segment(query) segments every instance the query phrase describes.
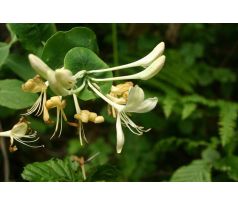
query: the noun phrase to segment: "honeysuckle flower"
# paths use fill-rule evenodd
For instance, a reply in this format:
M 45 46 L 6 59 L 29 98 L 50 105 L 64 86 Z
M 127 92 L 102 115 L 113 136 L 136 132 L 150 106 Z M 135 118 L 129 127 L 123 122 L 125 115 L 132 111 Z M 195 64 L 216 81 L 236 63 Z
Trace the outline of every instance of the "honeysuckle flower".
M 100 123 L 104 121 L 103 117 L 87 110 L 81 110 L 79 106 L 78 99 L 76 95 L 80 92 L 87 86 L 91 88 L 96 94 L 108 103 L 111 107 L 109 110 L 116 119 L 117 141 L 117 152 L 120 153 L 124 143 L 124 134 L 122 129 L 122 125 L 126 126 L 131 131 L 137 135 L 141 135 L 150 130 L 135 124 L 128 115 L 128 113 L 143 113 L 151 111 L 156 105 L 158 100 L 156 97 L 152 98 L 144 99 L 144 91 L 138 86 L 133 87 L 133 82 L 127 82 L 116 86 L 112 86 L 110 93 L 105 95 L 101 92 L 100 87 L 95 83 L 100 82 L 114 81 L 121 80 L 131 80 L 136 79 L 143 80 L 147 80 L 158 74 L 162 68 L 165 62 L 165 57 L 163 54 L 162 56 L 165 46 L 163 42 L 155 47 L 150 53 L 141 59 L 131 63 L 119 66 L 109 68 L 92 70 L 89 71 L 81 70 L 74 74 L 68 69 L 63 67 L 55 70 L 52 69 L 38 57 L 32 54 L 29 55 L 29 60 L 32 67 L 40 76 L 46 80 L 45 85 L 49 86 L 56 96 L 47 101 L 46 102 L 46 97 L 36 102 L 28 112 L 27 114 L 30 114 L 37 110 L 37 115 L 43 112 L 43 118 L 45 122 L 50 122 L 48 110 L 57 107 L 57 117 L 55 130 L 51 138 L 54 136 L 59 128 L 59 135 L 61 134 L 63 117 L 66 122 L 67 120 L 63 110 L 65 106 L 65 101 L 62 101 L 62 96 L 73 95 L 74 103 L 76 111 L 75 118 L 79 123 L 75 123 L 67 122 L 69 124 L 77 127 L 81 145 L 83 145 L 83 140 L 87 142 L 82 124 L 90 121 L 96 123 Z M 98 78 L 93 75 L 95 73 L 101 73 L 130 68 L 134 67 L 143 67 L 144 69 L 134 74 L 129 75 L 105 78 Z M 39 106 L 41 107 L 39 112 Z M 79 85 L 80 80 L 81 84 Z
M 29 147 L 34 148 L 44 147 L 44 145 L 36 146 L 30 144 L 28 143 L 36 142 L 39 138 L 40 137 L 36 137 L 37 132 L 36 131 L 31 134 L 27 134 L 29 130 L 28 127 L 28 122 L 27 122 L 22 118 L 21 118 L 18 123 L 13 126 L 11 130 L 0 132 L 0 137 L 9 137 L 10 139 L 10 145 L 9 150 L 12 151 L 10 152 L 18 150 L 16 146 L 13 146 L 14 140 Z
M 105 96 L 90 82 L 88 82 L 89 87 L 100 97 L 104 100 L 114 108 L 116 109 L 117 115 L 116 125 L 117 135 L 117 152 L 120 154 L 124 144 L 124 135 L 121 124 L 123 123 L 123 125 L 127 127 L 130 131 L 134 133 L 134 134 L 141 135 L 145 132 L 149 131 L 151 129 L 144 129 L 144 127 L 136 125 L 129 117 L 126 113 L 143 113 L 148 112 L 155 108 L 156 105 L 158 101 L 157 97 L 144 99 L 144 93 L 142 89 L 138 86 L 132 87 L 129 91 L 128 100 L 126 104 L 124 105 L 119 104 L 115 102 L 115 97 L 110 97 L 110 95 Z
M 36 101 L 30 109 L 28 109 L 26 113 L 23 114 L 21 114 L 26 116 L 36 112 L 35 116 L 39 116 L 46 111 L 45 104 L 47 98 L 46 95 L 48 84 L 47 82 L 43 82 L 40 76 L 38 75 L 36 75 L 33 79 L 29 79 L 27 82 L 22 85 L 22 90 L 26 92 L 36 93 L 40 93 L 40 95 Z
M 60 96 L 55 96 L 46 101 L 45 106 L 47 111 L 45 116 L 43 117 L 45 122 L 47 123 L 51 123 L 50 117 L 48 111 L 49 109 L 56 108 L 57 112 L 57 116 L 55 129 L 53 134 L 50 139 L 52 139 L 54 137 L 58 130 L 59 128 L 59 132 L 58 136 L 60 136 L 62 131 L 62 123 L 64 118 L 64 121 L 67 121 L 67 118 L 64 112 L 64 109 L 66 105 L 66 101 L 61 99 L 63 98 Z M 60 125 L 60 129 L 59 127 Z
M 162 55 L 164 50 L 165 46 L 164 42 L 161 42 L 147 55 L 141 59 L 131 63 L 119 66 L 117 66 L 110 68 L 102 69 L 87 71 L 87 73 L 93 73 L 106 72 L 118 70 L 135 67 L 140 67 L 140 66 L 145 68 L 147 67 L 159 57 Z

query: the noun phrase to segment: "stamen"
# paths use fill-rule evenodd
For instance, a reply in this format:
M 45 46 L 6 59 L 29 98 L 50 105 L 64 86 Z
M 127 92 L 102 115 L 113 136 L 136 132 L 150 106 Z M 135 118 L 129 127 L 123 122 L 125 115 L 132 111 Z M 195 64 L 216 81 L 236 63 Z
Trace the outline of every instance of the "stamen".
M 127 115 L 125 112 L 121 112 L 120 114 L 120 118 L 122 119 L 124 125 L 130 129 L 130 131 L 134 133 L 134 134 L 141 135 L 144 133 L 142 132 L 147 132 L 151 130 L 150 128 L 148 129 L 144 129 L 144 127 L 136 125 Z
M 57 115 L 56 126 L 53 134 L 50 138 L 50 140 L 54 137 L 58 129 L 59 121 L 59 117 L 60 111 L 57 107 Z
M 17 138 L 13 138 L 20 143 L 25 145 L 26 146 L 33 148 L 40 148 L 45 146 L 43 145 L 37 145 L 39 146 L 35 145 L 37 146 L 30 145 L 21 140 Z

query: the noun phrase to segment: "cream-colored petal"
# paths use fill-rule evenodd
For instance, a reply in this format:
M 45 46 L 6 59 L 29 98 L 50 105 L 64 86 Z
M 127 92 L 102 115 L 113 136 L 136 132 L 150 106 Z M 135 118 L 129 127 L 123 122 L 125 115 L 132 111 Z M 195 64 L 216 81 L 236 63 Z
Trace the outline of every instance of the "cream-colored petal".
M 120 113 L 118 113 L 117 116 L 116 124 L 117 138 L 117 143 L 116 150 L 117 148 L 117 153 L 121 153 L 124 143 L 124 135 L 121 124 Z
M 28 126 L 26 122 L 20 122 L 16 124 L 15 124 L 11 130 L 11 134 L 13 135 L 20 136 L 24 136 L 26 134 Z
M 136 106 L 126 106 L 124 110 L 126 112 L 142 113 L 145 113 L 150 111 L 155 108 L 156 104 L 157 106 L 158 98 L 156 97 L 152 98 L 149 98 L 145 100 L 139 104 L 136 104 Z
M 126 105 L 126 109 L 134 108 L 135 107 L 141 104 L 144 100 L 144 92 L 142 88 L 141 88 L 137 85 L 134 87 L 133 87 L 129 90 L 128 101 Z

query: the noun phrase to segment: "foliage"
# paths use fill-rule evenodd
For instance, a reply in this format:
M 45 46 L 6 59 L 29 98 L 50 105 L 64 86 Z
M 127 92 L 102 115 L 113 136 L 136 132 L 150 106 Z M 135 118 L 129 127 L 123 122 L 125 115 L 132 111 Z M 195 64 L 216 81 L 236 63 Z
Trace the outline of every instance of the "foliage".
M 237 95 L 237 81 L 238 73 L 236 67 L 238 61 L 236 56 L 238 25 L 210 24 L 117 24 L 118 54 L 119 64 L 129 63 L 146 55 L 156 45 L 161 41 L 165 41 L 166 47 L 165 51 L 166 59 L 165 67 L 156 77 L 147 81 L 135 81 L 136 84 L 143 85 L 147 96 L 156 96 L 160 99 L 158 105 L 153 112 L 145 114 L 138 118 L 136 114 L 131 117 L 137 123 L 153 129 L 141 137 L 125 132 L 126 139 L 125 148 L 121 154 L 117 155 L 114 147 L 116 139 L 114 120 L 111 116 L 107 116 L 107 107 L 98 102 L 95 96 L 86 88 L 83 95 L 77 96 L 82 100 L 92 99 L 87 104 L 81 101 L 83 109 L 92 108 L 105 117 L 106 122 L 95 127 L 88 124 L 85 128 L 88 132 L 89 144 L 82 149 L 73 129 L 65 127 L 62 137 L 48 142 L 50 129 L 38 120 L 32 121 L 32 125 L 38 127 L 41 142 L 48 147 L 45 152 L 38 150 L 33 150 L 34 154 L 29 154 L 32 150 L 21 147 L 17 153 L 10 154 L 10 161 L 14 169 L 11 174 L 11 179 L 21 181 L 20 173 L 24 167 L 22 175 L 23 179 L 29 181 L 83 181 L 80 166 L 71 160 L 72 155 L 88 157 L 100 153 L 86 165 L 87 181 L 238 181 L 237 114 L 238 110 Z M 26 57 L 31 51 L 41 57 L 54 69 L 64 66 L 69 67 L 74 74 L 79 68 L 90 69 L 105 68 L 114 64 L 113 42 L 111 25 L 93 24 L 15 24 L 5 25 L 1 24 L 0 29 L 0 62 L 0 118 L 4 127 L 9 128 L 16 121 L 18 112 L 32 104 L 37 96 L 24 93 L 20 89 L 22 83 L 35 75 Z M 118 71 L 113 75 L 134 73 L 133 69 Z M 66 113 L 72 116 L 74 113 L 69 102 Z M 106 82 L 103 92 L 107 93 L 112 84 Z M 110 72 L 104 77 L 112 76 Z M 96 106 L 91 104 L 93 99 Z

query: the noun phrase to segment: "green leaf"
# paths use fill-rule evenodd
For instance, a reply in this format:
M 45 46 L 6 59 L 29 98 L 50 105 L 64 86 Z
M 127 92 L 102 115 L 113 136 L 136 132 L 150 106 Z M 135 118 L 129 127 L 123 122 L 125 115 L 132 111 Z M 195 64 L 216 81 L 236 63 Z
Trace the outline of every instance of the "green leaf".
M 182 119 L 184 120 L 190 116 L 196 108 L 198 106 L 196 104 L 192 103 L 188 103 L 184 104 L 184 106 L 182 112 Z
M 11 109 L 4 107 L 0 106 L 0 119 L 3 119 L 11 116 L 15 116 L 16 114 L 16 110 Z
M 80 143 L 79 139 L 71 139 L 68 141 L 67 152 L 69 155 L 73 155 L 78 154 L 78 153 L 82 148 L 81 144 Z
M 9 79 L 5 80 L 0 80 L 0 105 L 8 108 L 15 109 L 22 109 L 30 106 L 34 103 L 37 98 L 37 95 L 35 94 L 23 92 L 21 88 L 23 82 L 22 82 L 18 80 Z
M 209 147 L 203 151 L 202 154 L 202 159 L 206 161 L 207 162 L 211 163 L 215 163 L 219 158 L 220 160 L 220 153 L 214 149 Z
M 92 50 L 97 53 L 98 52 L 98 48 L 95 33 L 91 30 L 87 28 L 83 27 L 77 27 L 65 32 L 61 31 L 60 31 L 56 33 L 49 39 L 47 41 L 43 50 L 42 57 L 42 58 L 45 62 L 47 64 L 53 69 L 62 67 L 64 63 L 64 58 L 67 52 L 71 49 L 75 47 L 84 47 L 89 49 Z
M 15 43 L 17 40 L 17 38 L 15 34 L 12 30 L 10 26 L 10 24 L 6 24 L 6 26 L 10 34 L 10 37 L 11 39 L 9 44 L 11 45 Z
M 234 138 L 235 134 L 236 120 L 238 116 L 237 115 L 237 107 L 235 104 L 223 102 L 223 103 L 220 104 L 220 111 L 219 128 L 219 132 L 221 139 L 222 145 L 225 146 L 231 143 Z
M 48 161 L 42 162 L 36 162 L 25 166 L 22 174 L 22 178 L 28 181 L 37 182 L 55 182 L 59 181 L 63 182 L 67 182 L 82 181 L 82 177 L 80 168 L 78 164 L 79 163 L 74 162 L 69 158 L 67 158 L 63 160 L 59 159 L 52 159 Z
M 88 177 L 87 181 L 108 181 L 112 182 L 113 181 L 117 181 L 118 175 L 119 177 L 119 172 L 117 168 L 115 166 L 105 165 L 101 165 L 103 166 L 98 166 L 95 170 L 91 175 L 91 176 Z
M 64 67 L 70 70 L 75 74 L 79 71 L 83 70 L 87 70 L 106 68 L 108 67 L 94 52 L 86 48 L 81 47 L 77 47 L 72 49 L 66 54 L 64 61 Z M 86 101 L 89 100 L 94 99 L 98 97 L 89 89 L 87 85 L 86 85 L 84 89 L 78 95 L 79 98 Z M 101 89 L 102 93 L 106 94 L 107 93 L 108 93 L 111 87 L 112 83 L 110 82 L 102 82 L 97 84 Z M 93 77 L 104 78 L 108 77 L 112 77 L 112 72 L 105 72 L 107 73 L 102 73 L 92 74 Z M 78 86 L 80 86 L 81 85 L 83 80 L 89 76 L 87 76 L 83 79 L 78 81 Z
M 230 156 L 226 157 L 222 159 L 216 164 L 215 168 L 221 171 L 226 172 L 227 172 L 227 173 L 230 178 L 236 180 L 234 181 L 238 181 L 238 156 Z
M 177 169 L 172 176 L 170 181 L 175 182 L 210 182 L 211 180 L 211 165 L 210 165 L 206 162 L 202 160 L 194 160 L 192 163 L 186 166 L 183 166 Z
M 9 45 L 5 43 L 0 42 L 0 67 L 3 65 L 9 54 L 10 45 Z
M 176 102 L 174 98 L 169 96 L 168 96 L 164 99 L 163 104 L 163 110 L 165 114 L 166 118 L 167 118 L 171 115 L 173 108 L 173 107 Z
M 24 23 L 26 24 L 12 23 L 14 24 L 9 24 L 9 29 L 16 34 L 17 38 L 21 43 L 24 48 L 36 54 L 40 54 L 39 53 L 43 47 L 43 43 L 52 35 L 54 34 L 56 29 L 55 28 L 54 24 L 49 24 L 43 23 L 45 24 L 35 23 L 36 24 Z
M 6 61 L 6 66 L 13 71 L 16 75 L 24 80 L 27 80 L 34 77 L 36 74 L 36 73 L 31 67 L 27 58 L 19 55 L 14 54 L 10 54 Z

